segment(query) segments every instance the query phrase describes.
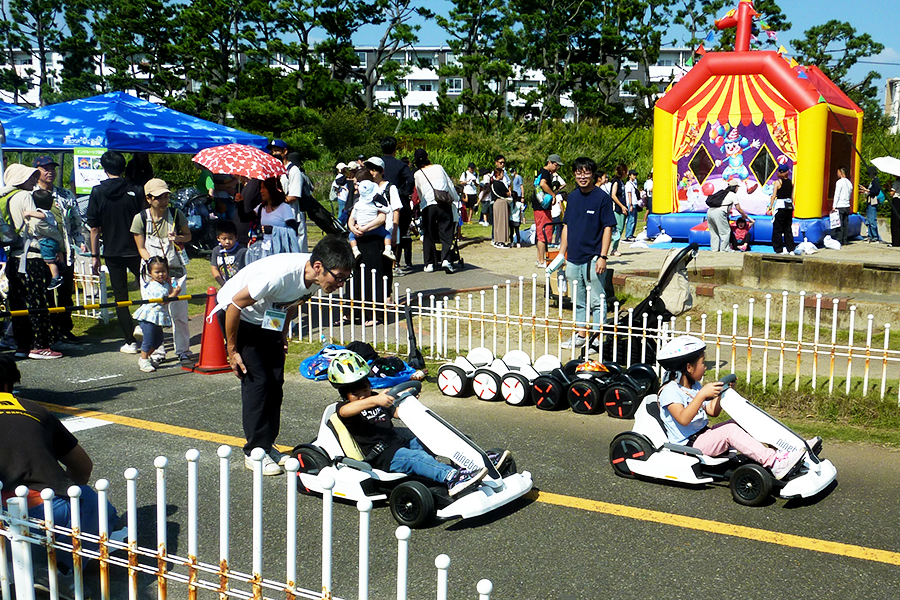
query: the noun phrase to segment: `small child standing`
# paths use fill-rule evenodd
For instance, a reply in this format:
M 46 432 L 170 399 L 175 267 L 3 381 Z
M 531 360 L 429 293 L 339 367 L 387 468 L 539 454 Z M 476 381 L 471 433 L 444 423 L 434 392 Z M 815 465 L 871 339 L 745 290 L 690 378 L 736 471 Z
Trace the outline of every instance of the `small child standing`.
M 245 266 L 245 255 L 248 250 L 237 242 L 237 226 L 231 221 L 219 219 L 216 223 L 216 236 L 219 243 L 212 251 L 210 258 L 212 276 L 220 286 L 237 274 L 239 270 Z
M 392 214 L 389 201 L 381 194 L 376 193 L 378 188 L 377 184 L 371 181 L 364 180 L 357 184 L 359 197 L 352 209 L 348 222 L 348 226 L 350 230 L 349 239 L 354 255 L 358 258 L 361 253 L 357 246 L 356 238 L 365 234 L 375 234 L 383 236 L 385 248 L 383 255 L 391 260 L 395 260 L 395 256 L 391 250 L 393 221 L 387 217 Z
M 163 327 L 171 326 L 171 320 L 167 310 L 161 303 L 143 304 L 134 312 L 134 319 L 138 322 L 143 334 L 140 357 L 137 364 L 142 372 L 155 372 L 157 365 L 149 358 L 153 353 L 163 342 Z M 141 295 L 144 300 L 157 299 L 168 297 L 177 297 L 181 288 L 172 288 L 167 259 L 161 256 L 153 256 L 143 266 L 141 276 Z
M 52 290 L 58 288 L 63 282 L 57 262 L 59 258 L 63 237 L 60 231 L 59 226 L 52 212 L 54 198 L 52 193 L 43 189 L 37 189 L 32 192 L 32 197 L 37 210 L 31 211 L 26 211 L 22 214 L 27 220 L 28 231 L 30 236 L 37 239 L 39 244 L 41 257 L 47 265 L 51 274 L 51 279 L 47 289 Z
M 512 204 L 510 212 L 510 222 L 511 240 L 517 248 L 521 248 L 521 237 L 520 228 L 523 219 L 525 208 L 525 204 L 521 197 L 516 197 Z

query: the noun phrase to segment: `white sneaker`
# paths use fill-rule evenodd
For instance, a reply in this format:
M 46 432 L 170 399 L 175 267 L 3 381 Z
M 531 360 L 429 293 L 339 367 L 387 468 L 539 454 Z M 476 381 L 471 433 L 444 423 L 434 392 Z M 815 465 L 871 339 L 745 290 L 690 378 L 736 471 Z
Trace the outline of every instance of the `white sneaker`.
M 131 343 L 126 343 L 120 347 L 120 352 L 127 354 L 138 354 L 141 350 L 136 342 Z
M 282 453 L 273 447 L 270 451 L 268 455 L 272 460 L 280 466 L 283 467 L 286 462 L 290 457 L 290 455 Z
M 352 247 L 352 250 L 355 258 L 359 258 L 361 256 L 361 252 L 358 247 L 354 247 L 356 246 Z
M 429 264 L 424 266 L 423 272 L 428 273 L 430 273 L 434 271 L 434 267 L 433 264 Z
M 784 247 L 781 253 L 782 255 L 786 255 L 790 254 L 788 250 L 785 248 Z
M 156 368 L 150 359 L 139 358 L 138 363 L 139 369 L 143 372 L 148 373 L 155 372 Z
M 133 335 L 138 341 L 142 341 L 143 337 L 143 332 L 140 326 L 141 325 L 136 325 L 133 331 Z
M 574 334 L 571 339 L 565 341 L 560 344 L 560 348 L 564 349 L 581 348 L 586 342 L 586 338 L 577 334 Z
M 262 474 L 265 476 L 275 476 L 283 474 L 283 469 L 268 455 L 264 455 L 262 462 Z M 245 455 L 245 466 L 247 469 L 252 471 L 254 468 L 254 462 L 250 457 Z
M 771 470 L 774 477 L 779 480 L 783 479 L 803 457 L 806 453 L 806 449 L 801 449 L 791 452 L 780 452 L 776 457 L 775 463 L 772 465 Z
M 383 255 L 393 261 L 396 261 L 396 257 L 390 248 L 386 248 L 383 253 Z
M 161 345 L 151 354 L 150 359 L 158 363 L 164 362 L 166 355 L 166 349 L 164 345 Z

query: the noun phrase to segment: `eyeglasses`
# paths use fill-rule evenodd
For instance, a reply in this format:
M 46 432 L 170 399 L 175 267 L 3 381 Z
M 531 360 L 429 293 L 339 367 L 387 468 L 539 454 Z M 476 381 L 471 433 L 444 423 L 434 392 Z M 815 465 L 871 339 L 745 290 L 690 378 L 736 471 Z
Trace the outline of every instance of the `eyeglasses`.
M 331 275 L 335 282 L 342 285 L 354 277 L 352 271 L 349 275 L 343 276 L 338 276 L 332 271 L 328 268 L 323 266 L 327 273 Z
M 574 172 L 575 177 L 593 177 L 594 173 L 590 171 L 583 170 L 579 170 Z

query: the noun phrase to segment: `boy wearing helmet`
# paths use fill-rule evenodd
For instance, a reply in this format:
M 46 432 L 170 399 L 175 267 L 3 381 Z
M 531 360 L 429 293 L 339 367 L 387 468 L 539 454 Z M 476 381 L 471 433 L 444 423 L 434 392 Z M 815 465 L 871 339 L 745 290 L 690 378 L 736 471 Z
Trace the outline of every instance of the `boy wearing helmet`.
M 466 490 L 477 486 L 487 473 L 487 469 L 474 470 L 458 469 L 437 460 L 417 438 L 406 439 L 397 433 L 392 423 L 395 413 L 392 397 L 383 392 L 374 395 L 368 380 L 369 366 L 358 354 L 348 351 L 333 358 L 328 369 L 328 379 L 341 395 L 337 410 L 337 414 L 359 446 L 368 461 L 375 467 L 383 470 L 417 475 L 447 485 L 450 496 L 455 496 Z
M 659 363 L 666 371 L 665 382 L 658 395 L 662 418 L 669 441 L 675 444 L 692 446 L 709 456 L 718 456 L 732 448 L 769 468 L 777 479 L 782 479 L 803 457 L 805 449 L 792 452 L 778 451 L 759 442 L 732 420 L 709 428 L 709 416 L 715 417 L 721 413 L 720 399 L 725 385 L 720 381 L 701 384 L 705 369 L 705 342 L 693 336 L 682 336 L 667 343 L 660 351 L 657 357 Z

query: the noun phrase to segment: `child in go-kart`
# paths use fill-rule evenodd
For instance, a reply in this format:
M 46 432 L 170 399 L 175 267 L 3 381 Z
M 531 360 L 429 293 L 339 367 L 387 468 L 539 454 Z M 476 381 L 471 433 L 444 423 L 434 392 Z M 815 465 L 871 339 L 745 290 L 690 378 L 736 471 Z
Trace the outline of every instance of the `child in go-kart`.
M 782 479 L 804 456 L 806 449 L 789 452 L 776 450 L 759 442 L 736 423 L 730 420 L 710 428 L 708 418 L 720 415 L 720 396 L 724 390 L 724 384 L 720 382 L 701 383 L 705 372 L 705 342 L 693 336 L 682 336 L 667 343 L 657 355 L 658 362 L 665 369 L 664 384 L 659 391 L 658 399 L 667 436 L 671 443 L 692 446 L 707 455 L 715 457 L 733 449 L 769 468 L 776 479 Z
M 395 411 L 392 397 L 383 392 L 374 394 L 368 381 L 369 367 L 357 353 L 347 351 L 333 358 L 328 368 L 328 379 L 340 394 L 342 400 L 338 403 L 337 414 L 364 454 L 367 462 L 382 470 L 412 474 L 447 485 L 449 496 L 455 496 L 478 485 L 488 472 L 487 468 L 476 470 L 458 469 L 437 460 L 417 438 L 405 439 L 394 429 L 392 421 Z M 499 456 L 488 456 L 496 466 L 504 463 L 509 452 Z

